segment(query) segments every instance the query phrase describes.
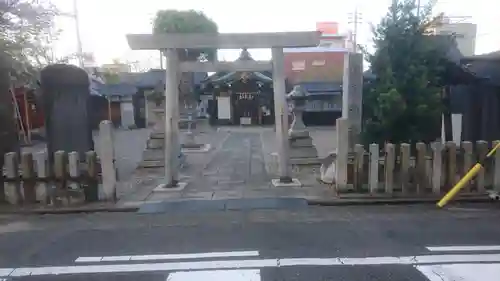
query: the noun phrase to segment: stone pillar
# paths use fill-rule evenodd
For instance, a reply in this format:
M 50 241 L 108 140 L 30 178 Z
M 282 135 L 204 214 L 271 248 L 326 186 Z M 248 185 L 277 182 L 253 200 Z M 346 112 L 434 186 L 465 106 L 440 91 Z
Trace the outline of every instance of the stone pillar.
M 284 68 L 284 56 L 283 49 L 274 47 L 272 50 L 273 72 L 273 79 L 274 99 L 275 109 L 276 137 L 278 145 L 279 180 L 283 183 L 288 183 L 292 182 L 290 175 L 288 164 L 289 160 L 288 135 L 287 133 L 288 129 L 288 106 L 286 100 L 285 75 Z
M 102 199 L 109 201 L 114 201 L 116 198 L 116 185 L 117 179 L 115 163 L 114 145 L 113 126 L 111 122 L 107 120 L 105 120 L 100 123 L 99 128 L 99 156 L 101 161 L 102 177 Z
M 179 118 L 178 104 L 179 102 L 179 59 L 176 49 L 168 49 L 165 51 L 166 57 L 166 82 L 165 105 L 165 144 L 164 148 L 165 152 L 165 169 L 166 187 L 175 187 L 178 183 L 178 159 L 180 151 L 178 122 Z
M 349 151 L 353 150 L 355 144 L 360 142 L 359 137 L 361 132 L 362 118 L 362 102 L 363 80 L 363 58 L 361 54 L 357 53 L 346 53 L 344 57 L 343 87 L 342 106 L 342 117 L 348 119 L 349 129 Z
M 337 153 L 335 159 L 336 162 L 334 167 L 335 169 L 335 181 L 338 188 L 344 188 L 347 184 L 347 172 L 348 156 L 349 158 L 348 151 L 349 145 L 348 141 L 349 121 L 343 117 L 336 120 L 337 145 Z

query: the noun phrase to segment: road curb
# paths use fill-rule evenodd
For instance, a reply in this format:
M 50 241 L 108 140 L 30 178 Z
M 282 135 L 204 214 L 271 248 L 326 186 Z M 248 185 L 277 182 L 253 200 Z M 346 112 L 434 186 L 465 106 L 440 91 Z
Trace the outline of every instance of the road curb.
M 4 210 L 0 210 L 0 214 L 25 215 L 33 215 L 56 214 L 68 214 L 91 213 L 103 213 L 107 212 L 111 213 L 124 212 L 137 212 L 140 207 L 108 206 L 89 206 L 87 207 L 60 208 L 56 209 L 18 209 Z
M 314 206 L 346 206 L 353 205 L 351 206 L 370 205 L 401 205 L 406 204 L 410 205 L 421 204 L 436 204 L 439 199 L 433 198 L 346 198 L 342 199 L 308 199 L 307 201 L 309 205 Z M 481 203 L 492 202 L 491 198 L 485 197 L 471 197 L 469 198 L 466 197 L 462 198 L 457 198 L 452 202 L 469 203 Z
M 21 215 L 37 215 L 52 214 L 56 215 L 88 213 L 127 213 L 138 212 L 142 205 L 149 203 L 147 201 L 139 206 L 119 206 L 115 205 L 97 206 L 86 206 L 62 208 L 30 209 L 18 209 L 12 208 L 0 210 L 0 214 Z M 335 199 L 306 199 L 308 206 L 354 206 L 387 205 L 400 205 L 435 204 L 439 200 L 435 198 L 337 198 Z M 452 202 L 463 203 L 483 203 L 492 202 L 495 201 L 487 197 L 474 197 L 461 197 L 457 198 Z M 296 197 L 296 199 L 305 199 L 300 197 Z M 270 198 L 261 198 L 265 200 Z

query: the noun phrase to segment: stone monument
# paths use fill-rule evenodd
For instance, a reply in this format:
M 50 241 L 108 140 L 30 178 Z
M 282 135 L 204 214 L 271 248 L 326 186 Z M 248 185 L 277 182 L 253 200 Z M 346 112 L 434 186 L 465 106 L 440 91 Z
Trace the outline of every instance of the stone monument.
M 74 151 L 79 152 L 80 159 L 85 159 L 85 154 L 87 151 L 94 150 L 90 113 L 93 109 L 90 106 L 90 78 L 86 71 L 76 66 L 64 64 L 55 64 L 44 67 L 40 72 L 40 79 L 41 99 L 44 111 L 48 153 L 50 162 L 53 163 L 53 152 L 60 150 L 68 152 Z
M 302 120 L 303 111 L 305 110 L 306 100 L 308 99 L 306 91 L 300 86 L 295 86 L 293 90 L 287 95 L 287 99 L 290 105 L 293 116 L 293 121 L 288 132 L 290 149 L 290 164 L 295 165 L 319 165 L 320 163 L 318 157 L 317 150 L 313 143 L 308 130 Z

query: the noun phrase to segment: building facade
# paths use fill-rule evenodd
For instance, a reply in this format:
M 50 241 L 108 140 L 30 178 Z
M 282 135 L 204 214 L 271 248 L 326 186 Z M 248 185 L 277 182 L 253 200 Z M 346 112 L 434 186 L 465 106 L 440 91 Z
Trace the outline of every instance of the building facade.
M 335 119 L 341 116 L 342 100 L 342 86 L 344 67 L 344 60 L 345 56 L 349 51 L 349 42 L 347 36 L 339 35 L 335 23 L 317 23 L 317 30 L 323 33 L 320 43 L 317 47 L 284 49 L 284 53 L 285 73 L 288 80 L 291 85 L 301 85 L 308 94 L 308 98 L 304 115 L 304 122 L 308 125 L 331 125 L 335 124 Z
M 448 19 L 446 19 L 440 23 L 435 26 L 434 31 L 436 35 L 454 35 L 459 51 L 465 56 L 472 56 L 475 54 L 475 50 L 477 30 L 477 25 L 472 23 L 462 22 L 457 22 L 455 23 Z

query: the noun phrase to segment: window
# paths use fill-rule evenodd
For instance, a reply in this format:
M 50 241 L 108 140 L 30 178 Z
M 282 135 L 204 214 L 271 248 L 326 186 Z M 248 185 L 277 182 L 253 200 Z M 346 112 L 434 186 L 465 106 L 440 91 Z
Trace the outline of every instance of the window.
M 304 70 L 305 68 L 305 61 L 303 60 L 301 61 L 293 61 L 292 64 L 292 70 Z
M 312 62 L 312 66 L 324 66 L 326 63 L 326 61 L 324 60 L 315 60 Z

